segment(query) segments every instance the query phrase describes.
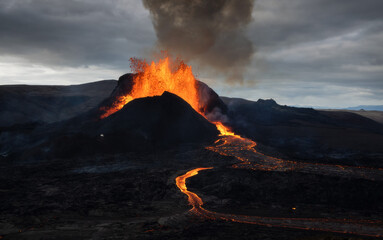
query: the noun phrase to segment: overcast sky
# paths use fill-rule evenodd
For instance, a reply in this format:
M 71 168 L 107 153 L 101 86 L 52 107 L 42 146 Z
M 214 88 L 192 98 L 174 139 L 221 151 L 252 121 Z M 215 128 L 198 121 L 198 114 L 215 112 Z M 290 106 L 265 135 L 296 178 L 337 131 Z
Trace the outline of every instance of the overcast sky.
M 200 80 L 205 81 L 221 95 L 245 98 L 255 100 L 259 98 L 273 98 L 280 104 L 303 106 L 342 107 L 360 105 L 383 105 L 383 0 L 257 0 L 253 10 L 253 20 L 247 28 L 247 35 L 256 49 L 251 65 L 245 74 L 245 85 L 229 85 L 220 78 L 202 71 L 196 66 L 194 70 Z M 124 73 L 129 72 L 129 57 L 146 57 L 155 46 L 156 36 L 149 13 L 138 0 L 0 0 L 0 84 L 76 84 L 104 79 L 116 79 Z

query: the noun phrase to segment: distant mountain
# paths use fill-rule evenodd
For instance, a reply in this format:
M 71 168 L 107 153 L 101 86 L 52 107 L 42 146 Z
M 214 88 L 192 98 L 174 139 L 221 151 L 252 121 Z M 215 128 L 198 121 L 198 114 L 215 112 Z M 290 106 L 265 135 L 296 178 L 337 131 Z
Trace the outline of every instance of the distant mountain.
M 236 98 L 220 97 L 228 107 L 228 117 L 230 125 L 235 133 L 252 139 L 261 145 L 271 147 L 293 159 L 303 159 L 311 161 L 331 163 L 335 162 L 347 164 L 364 165 L 377 165 L 382 166 L 383 154 L 383 126 L 378 120 L 379 116 L 373 116 L 367 113 L 379 113 L 381 112 L 341 110 L 317 110 L 310 108 L 301 108 L 285 106 L 281 106 L 271 99 L 266 100 L 250 101 L 243 99 Z M 356 113 L 361 112 L 365 114 Z
M 217 138 L 219 133 L 216 127 L 193 109 L 190 105 L 181 98 L 169 92 L 165 92 L 160 96 L 142 98 L 131 101 L 120 110 L 106 118 L 100 119 L 101 108 L 114 103 L 117 97 L 129 93 L 133 82 L 133 74 L 125 74 L 117 81 L 112 80 L 73 86 L 29 86 L 25 85 L 5 86 L 0 86 L 0 104 L 0 157 L 12 156 L 8 159 L 25 160 L 32 160 L 61 158 L 123 152 L 149 152 L 188 145 L 199 145 L 209 143 Z M 204 83 L 198 82 L 198 88 L 204 100 L 203 108 L 208 114 L 220 108 L 220 113 L 225 112 L 226 106 L 216 93 Z
M 33 122 L 44 123 L 52 123 L 68 119 L 90 110 L 98 105 L 103 100 L 108 97 L 117 84 L 117 80 L 103 80 L 79 85 L 59 86 L 37 85 L 0 85 L 0 127 L 9 127 L 16 124 L 29 124 Z
M 360 110 L 377 111 L 383 111 L 383 105 L 359 105 L 359 106 L 344 108 L 346 110 Z
M 210 143 L 216 139 L 219 133 L 215 126 L 197 112 L 186 102 L 181 98 L 169 92 L 164 92 L 161 96 L 149 97 L 136 99 L 126 104 L 122 109 L 106 118 L 102 119 L 86 119 L 86 117 L 74 118 L 66 121 L 50 124 L 34 130 L 26 144 L 18 148 L 20 153 L 13 155 L 14 159 L 31 160 L 78 157 L 79 156 L 92 156 L 96 154 L 108 154 L 130 152 L 143 152 L 150 153 L 154 151 L 177 148 L 182 144 L 189 144 L 202 145 L 206 143 Z

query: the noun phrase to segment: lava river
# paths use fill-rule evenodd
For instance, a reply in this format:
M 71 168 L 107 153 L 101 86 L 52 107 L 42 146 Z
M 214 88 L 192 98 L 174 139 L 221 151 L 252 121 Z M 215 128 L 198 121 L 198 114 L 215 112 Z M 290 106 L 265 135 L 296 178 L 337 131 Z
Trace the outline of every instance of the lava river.
M 190 212 L 202 218 L 221 220 L 250 224 L 262 225 L 272 227 L 282 227 L 298 229 L 344 233 L 376 237 L 383 237 L 383 222 L 378 220 L 333 219 L 321 218 L 289 218 L 250 216 L 214 212 L 207 210 L 202 207 L 203 201 L 197 194 L 188 190 L 186 184 L 187 179 L 196 175 L 201 171 L 212 169 L 213 167 L 207 168 L 198 168 L 191 170 L 175 179 L 177 185 L 181 192 L 187 195 L 189 203 L 192 207 Z M 258 152 L 253 148 L 257 145 L 254 141 L 232 134 L 222 137 L 212 146 L 206 148 L 210 150 L 226 156 L 232 156 L 240 161 L 231 167 L 236 168 L 245 168 L 254 170 L 273 171 L 296 171 L 327 175 L 338 175 L 372 179 L 383 179 L 383 170 L 379 169 L 323 164 L 304 163 L 284 160 L 267 156 Z
M 222 155 L 235 157 L 238 161 L 232 168 L 244 168 L 253 170 L 272 171 L 297 171 L 316 174 L 365 178 L 371 180 L 383 180 L 383 170 L 379 169 L 322 164 L 304 163 L 284 160 L 267 156 L 258 152 L 254 148 L 257 144 L 253 141 L 236 135 L 220 122 L 207 117 L 206 106 L 204 102 L 204 97 L 200 96 L 196 80 L 192 72 L 192 68 L 181 61 L 173 61 L 168 56 L 156 62 L 147 63 L 145 60 L 131 59 L 131 65 L 134 75 L 130 91 L 124 95 L 118 95 L 112 104 L 100 108 L 101 112 L 100 118 L 105 118 L 123 108 L 126 104 L 134 99 L 153 96 L 158 96 L 167 91 L 177 95 L 186 101 L 193 109 L 215 125 L 221 134 L 220 138 L 214 145 L 206 148 Z M 197 175 L 199 171 L 211 169 L 212 168 L 196 168 L 176 178 L 176 184 L 181 191 L 188 196 L 188 200 L 192 207 L 191 212 L 204 218 L 221 219 L 229 221 L 262 225 L 328 231 L 373 236 L 383 236 L 383 226 L 382 221 L 322 219 L 302 218 L 275 218 L 227 214 L 212 212 L 202 208 L 203 200 L 196 194 L 187 190 L 186 179 Z

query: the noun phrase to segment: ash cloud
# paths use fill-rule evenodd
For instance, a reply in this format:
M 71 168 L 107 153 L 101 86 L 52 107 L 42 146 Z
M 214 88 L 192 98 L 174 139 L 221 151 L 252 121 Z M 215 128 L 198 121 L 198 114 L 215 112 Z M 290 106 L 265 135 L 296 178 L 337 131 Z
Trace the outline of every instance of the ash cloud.
M 143 0 L 144 6 L 150 11 L 154 28 L 156 32 L 159 47 L 179 56 L 188 61 L 193 61 L 197 63 L 202 67 L 206 67 L 225 75 L 230 82 L 236 81 L 243 82 L 243 74 L 246 68 L 250 64 L 254 49 L 252 43 L 247 37 L 245 33 L 245 27 L 251 22 L 254 0 L 216 0 L 212 1 L 192 0 L 166 0 L 162 1 L 152 0 Z

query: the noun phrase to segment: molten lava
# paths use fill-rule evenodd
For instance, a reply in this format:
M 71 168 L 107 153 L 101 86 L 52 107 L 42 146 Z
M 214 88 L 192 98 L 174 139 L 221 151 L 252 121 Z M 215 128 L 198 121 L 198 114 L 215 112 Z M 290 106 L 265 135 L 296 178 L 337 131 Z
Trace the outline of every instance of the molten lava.
M 280 227 L 309 230 L 355 234 L 364 236 L 379 237 L 383 237 L 383 222 L 379 220 L 353 219 L 307 218 L 270 217 L 240 215 L 210 211 L 202 207 L 203 201 L 197 194 L 188 190 L 186 184 L 186 179 L 187 179 L 196 175 L 201 171 L 211 169 L 214 167 L 206 167 L 193 169 L 180 176 L 175 179 L 176 184 L 180 191 L 188 196 L 188 201 L 192 208 L 190 211 L 200 217 L 213 220 L 222 220 L 241 223 L 260 225 L 271 227 Z M 242 162 L 247 161 L 247 165 L 251 163 L 238 154 L 244 152 L 249 151 L 256 144 L 250 140 L 236 136 L 225 136 L 224 139 L 224 143 L 207 148 L 226 156 L 234 156 Z M 273 171 L 274 169 L 266 168 L 263 169 Z M 232 148 L 232 151 L 226 152 L 226 150 Z
M 197 82 L 193 74 L 191 66 L 186 65 L 183 61 L 173 61 L 168 57 L 167 57 L 156 62 L 149 64 L 144 60 L 142 60 L 131 58 L 131 67 L 134 73 L 136 73 L 133 78 L 133 85 L 131 91 L 126 95 L 118 97 L 110 107 L 105 107 L 100 110 L 105 112 L 101 115 L 101 119 L 107 117 L 123 108 L 124 105 L 133 100 L 139 98 L 157 96 L 161 95 L 166 91 L 177 95 L 187 102 L 193 109 L 206 118 L 203 111 L 203 107 L 200 103 L 200 98 L 197 87 Z M 217 127 L 221 135 L 235 135 L 231 131 L 220 122 L 213 122 Z
M 220 136 L 237 136 L 239 135 L 235 135 L 234 132 L 232 132 L 229 128 L 225 126 L 220 122 L 213 122 L 216 126 L 220 133 Z
M 101 118 L 105 118 L 119 110 L 126 104 L 134 99 L 139 98 L 157 96 L 162 95 L 163 91 L 167 91 L 177 95 L 182 98 L 192 106 L 194 110 L 200 113 L 196 82 L 192 72 L 192 68 L 181 61 L 172 69 L 169 57 L 164 58 L 166 59 L 162 59 L 157 63 L 153 62 L 149 65 L 145 61 L 131 58 L 131 66 L 134 73 L 136 73 L 133 79 L 133 85 L 132 89 L 128 95 L 122 96 L 119 97 L 110 108 L 102 109 L 105 111 Z
M 200 197 L 196 196 L 198 195 L 194 193 L 187 190 L 186 183 L 186 179 L 193 176 L 197 175 L 199 171 L 203 170 L 212 169 L 212 167 L 208 168 L 200 168 L 194 169 L 190 171 L 183 175 L 177 177 L 176 180 L 176 184 L 181 191 L 182 192 L 188 196 L 188 200 L 191 206 L 192 204 L 193 208 L 193 209 L 200 208 L 203 203 Z

